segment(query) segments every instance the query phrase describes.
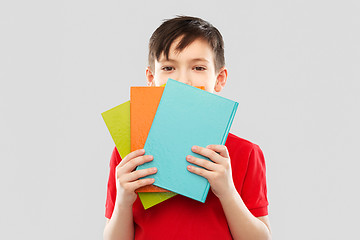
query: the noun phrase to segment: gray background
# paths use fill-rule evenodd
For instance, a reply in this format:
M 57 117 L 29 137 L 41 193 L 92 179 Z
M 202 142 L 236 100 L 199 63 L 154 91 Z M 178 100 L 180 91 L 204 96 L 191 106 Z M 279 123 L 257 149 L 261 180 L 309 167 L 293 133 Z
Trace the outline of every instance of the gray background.
M 264 152 L 267 164 L 269 210 L 274 239 L 351 239 L 358 235 L 359 202 L 358 177 L 359 122 L 360 6 L 359 1 L 265 1 L 165 1 L 132 2 L 80 0 L 52 1 L 0 1 L 0 157 L 1 161 L 0 170 L 0 239 L 101 239 L 105 221 L 104 210 L 109 159 L 114 145 L 100 114 L 105 111 L 129 99 L 129 86 L 144 86 L 148 39 L 163 19 L 185 14 L 202 17 L 215 25 L 222 33 L 225 40 L 225 51 L 229 76 L 227 85 L 221 94 L 240 103 L 231 132 L 259 144 Z

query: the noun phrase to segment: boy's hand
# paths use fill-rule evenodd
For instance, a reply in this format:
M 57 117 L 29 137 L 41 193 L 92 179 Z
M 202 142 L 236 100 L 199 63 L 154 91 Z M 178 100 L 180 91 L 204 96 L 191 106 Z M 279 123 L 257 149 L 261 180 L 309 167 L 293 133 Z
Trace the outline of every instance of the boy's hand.
M 215 195 L 220 199 L 227 197 L 232 196 L 236 191 L 232 178 L 232 173 L 231 169 L 230 158 L 226 146 L 222 145 L 209 145 L 205 148 L 198 146 L 193 146 L 192 149 L 193 152 L 207 157 L 212 161 L 195 157 L 190 155 L 187 156 L 187 161 L 196 165 L 203 167 L 204 168 L 195 167 L 191 165 L 188 166 L 188 170 L 191 172 L 206 178 L 209 182 L 212 190 Z
M 145 163 L 153 160 L 153 156 L 149 155 L 144 155 L 145 151 L 144 149 L 140 149 L 134 151 L 130 153 L 120 162 L 116 168 L 115 174 L 116 182 L 117 195 L 116 200 L 117 204 L 126 207 L 132 206 L 135 201 L 137 197 L 135 190 L 141 187 L 155 183 L 153 178 L 142 179 L 138 179 L 152 174 L 154 174 L 157 172 L 157 168 L 151 168 L 133 171 L 136 167 Z

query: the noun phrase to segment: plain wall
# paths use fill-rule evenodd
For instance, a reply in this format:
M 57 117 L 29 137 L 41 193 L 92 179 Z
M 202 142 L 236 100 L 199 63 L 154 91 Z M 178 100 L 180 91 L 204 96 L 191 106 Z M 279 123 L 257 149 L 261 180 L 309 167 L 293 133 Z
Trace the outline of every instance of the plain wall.
M 225 39 L 225 55 L 229 74 L 227 86 L 220 95 L 239 102 L 239 108 L 230 132 L 259 144 L 266 156 L 270 221 L 274 240 L 317 239 L 351 239 L 358 235 L 359 195 L 359 129 L 360 6 L 359 1 L 268 1 L 264 0 L 254 1 L 113 1 L 73 0 L 57 1 L 0 1 L 0 174 L 0 239 L 101 239 L 105 221 L 105 200 L 110 157 L 114 144 L 102 119 L 101 113 L 128 100 L 130 86 L 146 86 L 147 49 L 148 39 L 163 20 L 180 14 L 197 16 L 209 21 L 219 29 Z

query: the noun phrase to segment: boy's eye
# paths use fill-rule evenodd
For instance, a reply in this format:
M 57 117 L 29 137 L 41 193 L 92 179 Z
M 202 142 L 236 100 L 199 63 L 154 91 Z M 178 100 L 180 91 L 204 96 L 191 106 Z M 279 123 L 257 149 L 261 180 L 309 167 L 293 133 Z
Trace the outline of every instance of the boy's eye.
M 167 67 L 162 67 L 162 70 L 166 71 L 170 71 L 174 70 L 174 68 L 170 66 L 165 66 Z
M 193 68 L 197 71 L 203 71 L 207 69 L 204 67 L 198 66 Z

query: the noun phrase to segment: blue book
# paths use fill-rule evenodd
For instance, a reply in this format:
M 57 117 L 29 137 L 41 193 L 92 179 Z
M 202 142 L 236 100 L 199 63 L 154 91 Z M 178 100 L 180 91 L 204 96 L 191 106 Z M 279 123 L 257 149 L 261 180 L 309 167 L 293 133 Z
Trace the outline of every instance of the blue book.
M 190 155 L 209 160 L 208 158 L 202 156 L 192 152 L 190 148 L 194 145 L 205 147 L 210 144 L 217 144 L 224 145 L 226 141 L 232 122 L 239 103 L 171 79 L 168 79 L 147 138 L 144 147 L 146 155 L 153 155 L 155 160 L 137 167 L 141 169 L 152 167 L 157 167 L 159 171 L 155 174 L 147 177 L 155 178 L 154 185 L 202 202 L 205 202 L 210 186 L 209 182 L 204 178 L 188 171 L 187 167 L 190 163 L 186 161 L 186 156 Z

